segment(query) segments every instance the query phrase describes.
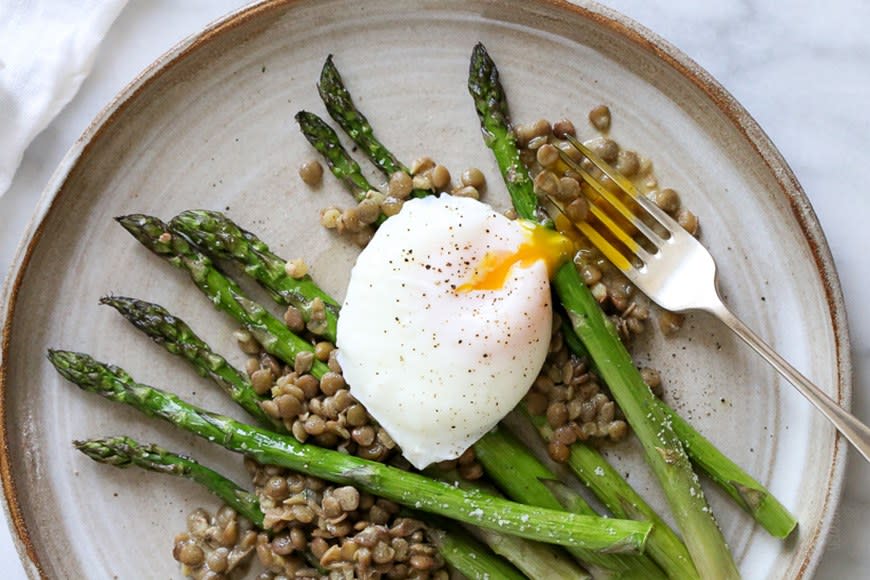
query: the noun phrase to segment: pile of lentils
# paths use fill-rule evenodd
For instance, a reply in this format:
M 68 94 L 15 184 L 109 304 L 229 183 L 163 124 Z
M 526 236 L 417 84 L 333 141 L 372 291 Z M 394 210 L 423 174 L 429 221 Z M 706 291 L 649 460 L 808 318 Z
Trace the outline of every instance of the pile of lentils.
M 328 571 L 328 578 L 391 578 L 448 579 L 444 560 L 428 537 L 425 524 L 419 520 L 401 516 L 399 504 L 358 491 L 354 486 L 334 486 L 322 480 L 271 466 L 263 466 L 251 460 L 245 460 L 265 516 L 264 527 L 272 534 L 260 533 L 256 540 L 257 558 L 266 571 L 257 580 L 265 580 L 278 577 L 318 578 L 323 576 L 312 564 Z
M 375 424 L 365 408 L 352 397 L 346 384 L 336 357 L 337 351 L 332 343 L 325 341 L 316 342 L 315 351 L 298 353 L 292 366 L 283 364 L 276 358 L 263 351 L 260 344 L 244 329 L 235 333 L 241 349 L 250 356 L 245 366 L 253 388 L 257 394 L 265 397 L 260 406 L 266 414 L 280 424 L 299 441 L 345 452 L 376 461 L 386 461 L 396 450 L 396 444 L 384 429 Z M 325 363 L 330 370 L 319 379 L 310 373 L 315 359 Z M 295 313 L 284 318 L 295 322 Z
M 406 171 L 398 171 L 392 174 L 380 190 L 374 189 L 365 193 L 357 205 L 343 210 L 337 207 L 329 207 L 321 210 L 320 221 L 321 225 L 349 237 L 362 247 L 366 245 L 373 235 L 374 231 L 373 225 L 381 216 L 389 217 L 398 213 L 406 200 L 414 194 L 425 192 L 436 193 L 448 192 L 453 196 L 479 199 L 486 182 L 483 174 L 478 168 L 469 168 L 462 172 L 459 183 L 454 184 L 449 170 L 443 165 L 435 163 L 430 157 L 424 156 L 415 160 Z M 304 163 L 300 166 L 299 173 L 304 183 L 312 187 L 319 186 L 324 171 L 318 161 L 312 160 Z
M 258 534 L 247 519 L 239 516 L 231 507 L 223 506 L 213 515 L 201 508 L 194 511 L 187 517 L 187 531 L 178 534 L 174 540 L 173 557 L 181 563 L 181 570 L 184 575 L 195 580 L 222 580 L 229 577 L 232 571 L 245 569 L 258 544 Z
M 586 219 L 589 207 L 584 191 L 588 187 L 577 174 L 570 170 L 559 172 L 560 151 L 566 154 L 607 188 L 618 191 L 616 184 L 573 147 L 566 137 L 577 137 L 577 131 L 571 120 L 563 119 L 551 124 L 548 120 L 542 119 L 532 123 L 515 126 L 514 132 L 523 160 L 534 176 L 535 191 L 544 203 L 555 203 L 570 221 L 579 222 Z M 699 235 L 699 222 L 697 216 L 683 206 L 679 194 L 673 189 L 660 187 L 651 161 L 631 150 L 621 148 L 617 142 L 608 137 L 612 120 L 610 109 L 601 104 L 591 110 L 588 117 L 590 124 L 598 134 L 583 143 L 634 184 L 636 188 L 672 217 L 692 235 Z M 575 259 L 579 272 L 606 313 L 610 315 L 622 339 L 627 342 L 634 336 L 643 332 L 650 315 L 651 304 L 637 290 L 635 286 L 582 236 L 579 241 L 581 247 Z M 658 326 L 665 336 L 673 334 L 683 325 L 683 315 L 657 309 Z

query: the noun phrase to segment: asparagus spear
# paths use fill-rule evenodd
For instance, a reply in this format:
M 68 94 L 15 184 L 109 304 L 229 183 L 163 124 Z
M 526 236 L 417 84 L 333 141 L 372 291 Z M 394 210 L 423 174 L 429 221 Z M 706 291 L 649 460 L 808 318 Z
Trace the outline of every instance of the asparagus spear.
M 160 305 L 125 297 L 112 296 L 102 298 L 99 302 L 113 307 L 135 326 L 172 354 L 178 355 L 190 362 L 202 376 L 209 377 L 246 411 L 262 425 L 282 432 L 286 432 L 282 424 L 272 420 L 262 409 L 259 404 L 263 399 L 256 394 L 247 378 L 220 355 L 216 353 L 190 329 L 184 321 L 172 315 Z
M 465 530 L 449 521 L 438 518 L 431 522 L 428 532 L 429 537 L 440 553 L 449 564 L 470 580 L 523 580 L 527 578 L 514 567 L 482 545 Z
M 572 561 L 569 556 L 555 552 L 555 547 L 510 535 L 479 527 L 469 527 L 469 531 L 474 535 L 479 538 L 497 554 L 513 564 L 519 570 L 530 579 L 536 579 L 557 578 L 561 580 L 591 580 L 592 576 Z
M 521 551 L 525 552 L 529 547 L 515 547 L 515 537 L 475 527 L 472 531 L 486 538 L 486 543 L 492 547 L 498 553 L 505 557 L 531 578 L 587 579 L 592 578 L 586 571 L 579 568 L 568 560 L 568 555 L 556 551 L 556 546 L 545 546 L 541 544 L 526 542 L 537 549 L 533 553 L 536 557 L 541 547 L 552 550 L 548 567 L 527 568 L 529 564 L 535 564 L 535 560 L 530 561 L 516 552 Z M 475 490 L 493 495 L 501 496 L 501 492 L 492 484 L 482 480 L 469 480 L 462 477 L 456 469 L 446 470 L 437 466 L 432 466 L 423 471 L 427 475 L 466 490 Z M 601 571 L 596 570 L 595 578 L 602 578 Z M 492 535 L 499 535 L 492 542 L 488 537 Z M 552 570 L 553 566 L 560 570 Z
M 797 526 L 797 520 L 779 501 L 771 492 L 715 447 L 713 443 L 702 435 L 663 401 L 658 400 L 657 404 L 667 416 L 675 432 L 681 441 L 692 462 L 732 497 L 735 502 L 748 513 L 765 529 L 775 537 L 786 539 Z M 570 350 L 578 356 L 588 358 L 588 352 L 568 322 L 564 319 L 562 330 L 564 339 Z M 650 538 L 652 548 L 656 527 Z
M 582 443 L 575 443 L 572 447 L 567 464 L 572 470 L 608 509 L 616 517 L 649 521 L 654 525 L 648 541 L 646 553 L 657 562 L 669 577 L 682 579 L 699 578 L 686 547 L 671 529 L 645 501 L 604 458 L 596 449 Z M 553 433 L 545 418 L 532 416 L 521 406 L 524 415 L 533 423 L 545 440 L 549 441 Z
M 341 305 L 318 286 L 308 274 L 298 280 L 288 275 L 285 270 L 286 261 L 274 254 L 266 244 L 254 234 L 241 228 L 220 212 L 205 210 L 188 210 L 176 216 L 170 223 L 170 227 L 182 233 L 214 257 L 235 261 L 244 269 L 245 273 L 256 280 L 273 295 L 276 302 L 293 306 L 300 310 L 306 323 L 311 320 L 312 304 L 318 298 L 325 304 L 326 329 L 320 334 L 329 341 L 335 343 L 338 311 Z
M 511 129 L 506 96 L 500 82 L 498 70 L 481 43 L 474 46 L 469 73 L 468 88 L 473 98 L 480 122 L 484 142 L 492 151 L 509 192 L 516 212 L 520 217 L 541 222 L 545 224 L 551 224 L 549 217 L 538 205 L 533 183 L 528 171 L 521 159 L 515 136 Z
M 618 338 L 610 322 L 599 309 L 596 301 L 584 284 L 573 264 L 559 270 L 556 276 L 556 290 L 578 334 L 590 352 L 610 390 L 644 448 L 646 458 L 663 487 L 676 521 L 682 532 L 697 569 L 709 577 L 722 578 L 738 578 L 739 574 L 709 507 L 697 477 L 692 469 L 682 444 L 673 431 L 672 424 L 655 397 L 643 381 L 630 356 Z
M 534 540 L 612 552 L 636 553 L 642 550 L 651 525 L 633 521 L 589 517 L 522 505 L 482 493 L 467 492 L 446 483 L 379 463 L 334 451 L 300 443 L 293 438 L 241 423 L 230 418 L 198 408 L 173 394 L 136 382 L 121 368 L 100 363 L 86 354 L 51 350 L 47 356 L 60 374 L 83 389 L 113 401 L 127 404 L 148 415 L 159 417 L 178 427 L 233 451 L 244 454 L 262 463 L 284 467 L 344 485 L 354 485 L 360 489 L 415 509 L 444 516 L 477 526 L 486 527 Z
M 509 498 L 525 504 L 552 509 L 565 509 L 575 513 L 594 516 L 599 514 L 576 492 L 565 486 L 561 497 L 554 494 L 546 482 L 558 482 L 558 478 L 545 466 L 511 433 L 498 426 L 476 443 L 474 447 L 477 458 L 489 476 L 495 479 Z M 659 567 L 646 556 L 629 556 L 614 554 L 597 554 L 584 549 L 568 548 L 572 555 L 587 567 L 596 579 L 613 578 L 648 580 L 667 577 Z M 681 575 L 674 577 L 687 578 L 692 576 Z M 689 571 L 694 571 L 689 564 Z
M 373 130 L 367 119 L 356 107 L 353 103 L 349 92 L 346 88 L 337 69 L 334 65 L 332 55 L 329 55 L 324 63 L 317 88 L 320 95 L 330 115 L 348 135 L 383 173 L 390 175 L 398 171 L 408 172 L 407 168 L 375 137 Z
M 643 382 L 629 355 L 583 281 L 573 263 L 569 262 L 558 269 L 553 282 L 558 296 L 576 332 L 587 348 L 644 449 L 647 461 L 661 484 L 697 569 L 710 578 L 738 578 L 739 574 L 681 443 L 674 433 L 668 417 L 655 402 L 655 397 Z M 505 96 L 496 67 L 481 43 L 474 48 L 471 60 L 468 85 L 481 121 L 485 141 L 495 155 L 517 214 L 524 219 L 540 219 L 537 200 L 527 168 L 521 163 L 517 146 L 510 129 L 509 115 Z
M 362 202 L 367 196 L 369 191 L 376 190 L 363 175 L 359 166 L 342 146 L 335 131 L 316 115 L 306 111 L 300 111 L 295 117 L 302 131 L 308 141 L 325 159 L 329 168 L 335 176 L 345 183 L 351 193 L 358 202 Z M 378 226 L 384 222 L 388 216 L 380 212 L 373 225 Z
M 262 529 L 264 517 L 257 496 L 245 490 L 224 476 L 186 456 L 173 453 L 156 445 L 143 445 L 128 437 L 122 436 L 109 438 L 74 441 L 74 447 L 95 461 L 121 468 L 136 466 L 146 470 L 186 478 L 202 485 L 218 497 L 227 505 Z
M 295 117 L 303 134 L 312 146 L 324 157 L 331 172 L 348 187 L 358 201 L 362 201 L 368 191 L 375 189 L 368 181 L 362 173 L 358 164 L 342 146 L 337 135 L 334 130 L 315 114 L 307 111 L 299 111 Z
M 468 530 L 486 543 L 495 552 L 505 558 L 530 578 L 558 578 L 562 580 L 589 580 L 593 577 L 571 560 L 569 556 L 561 551 L 558 547 L 535 542 L 489 529 L 471 526 L 467 526 Z M 463 489 L 475 491 L 497 496 L 501 496 L 500 492 L 492 485 L 481 480 L 469 480 L 462 477 L 456 469 L 446 470 L 436 466 L 432 466 L 424 470 L 424 474 Z
M 139 214 L 117 217 L 118 222 L 151 251 L 167 260 L 174 265 L 187 270 L 195 284 L 217 307 L 230 315 L 246 328 L 262 345 L 267 352 L 292 365 L 299 352 L 313 352 L 313 346 L 290 331 L 283 322 L 268 312 L 260 305 L 246 297 L 237 283 L 220 271 L 209 258 L 196 249 L 182 234 L 174 231 L 157 218 Z M 311 372 L 315 377 L 320 378 L 328 371 L 328 366 L 315 359 Z
M 663 403 L 661 406 L 673 428 L 683 441 L 685 449 L 696 465 L 728 493 L 731 497 L 772 535 L 782 539 L 786 539 L 797 526 L 797 520 L 778 500 L 773 494 L 715 447 L 712 442 L 696 431 L 672 409 Z
M 411 173 L 375 136 L 373 130 L 367 119 L 356 107 L 333 61 L 332 55 L 329 55 L 323 65 L 318 86 L 318 91 L 330 115 L 379 170 L 388 176 L 398 172 Z M 433 193 L 428 190 L 414 189 L 411 194 L 412 197 L 422 197 Z

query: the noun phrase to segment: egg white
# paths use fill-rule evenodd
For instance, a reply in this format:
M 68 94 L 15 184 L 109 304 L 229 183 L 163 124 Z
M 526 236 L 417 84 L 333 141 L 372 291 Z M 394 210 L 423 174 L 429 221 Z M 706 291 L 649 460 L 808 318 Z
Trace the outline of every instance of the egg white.
M 490 251 L 515 251 L 525 238 L 521 227 L 484 204 L 471 199 L 444 195 L 408 201 L 400 213 L 385 222 L 359 257 L 353 269 L 338 325 L 338 358 L 352 393 L 400 446 L 405 457 L 417 468 L 458 456 L 502 419 L 522 399 L 544 363 L 551 335 L 552 315 L 547 269 L 542 261 L 527 267 L 513 266 L 502 289 L 456 293 L 456 288 L 468 280 L 481 260 Z

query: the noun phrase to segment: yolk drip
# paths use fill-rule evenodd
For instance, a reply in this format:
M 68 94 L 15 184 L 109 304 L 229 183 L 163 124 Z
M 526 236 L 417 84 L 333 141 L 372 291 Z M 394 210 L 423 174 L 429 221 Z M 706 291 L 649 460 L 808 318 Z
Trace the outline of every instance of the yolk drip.
M 598 247 L 601 252 L 615 265 L 623 271 L 627 271 L 631 268 L 631 264 L 613 245 L 612 240 L 600 234 L 596 229 L 586 222 L 573 223 L 562 214 L 556 214 L 554 221 L 555 229 L 578 245 L 583 234 Z M 636 241 L 626 236 L 617 238 L 633 253 L 640 247 Z
M 572 240 L 575 245 L 579 246 L 582 240 L 582 236 L 577 228 L 564 214 L 559 212 L 560 213 L 555 213 L 554 221 L 554 225 L 557 231 L 564 236 Z
M 475 290 L 497 290 L 502 288 L 512 267 L 517 264 L 523 267 L 528 267 L 540 260 L 545 262 L 550 278 L 554 275 L 556 270 L 576 252 L 576 243 L 565 235 L 530 221 L 518 220 L 524 231 L 525 239 L 515 251 L 488 252 L 477 266 L 469 281 L 455 288 L 457 293 Z

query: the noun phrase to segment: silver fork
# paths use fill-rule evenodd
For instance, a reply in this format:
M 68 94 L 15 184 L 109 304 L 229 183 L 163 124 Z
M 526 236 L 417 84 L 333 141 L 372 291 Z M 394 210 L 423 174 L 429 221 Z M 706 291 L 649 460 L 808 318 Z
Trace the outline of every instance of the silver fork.
M 717 288 L 715 263 L 711 255 L 699 242 L 664 211 L 634 188 L 633 184 L 575 138 L 568 136 L 568 141 L 637 205 L 631 208 L 560 148 L 560 158 L 585 182 L 624 219 L 616 218 L 595 203 L 589 203 L 590 212 L 612 236 L 610 240 L 587 222 L 574 223 L 585 236 L 641 290 L 661 307 L 671 311 L 703 310 L 717 317 L 767 361 L 825 416 L 865 458 L 870 462 L 870 428 L 845 410 L 786 361 L 728 309 L 722 301 Z M 627 221 L 649 241 L 642 244 L 624 226 Z M 646 221 L 638 215 L 638 210 L 647 216 Z

